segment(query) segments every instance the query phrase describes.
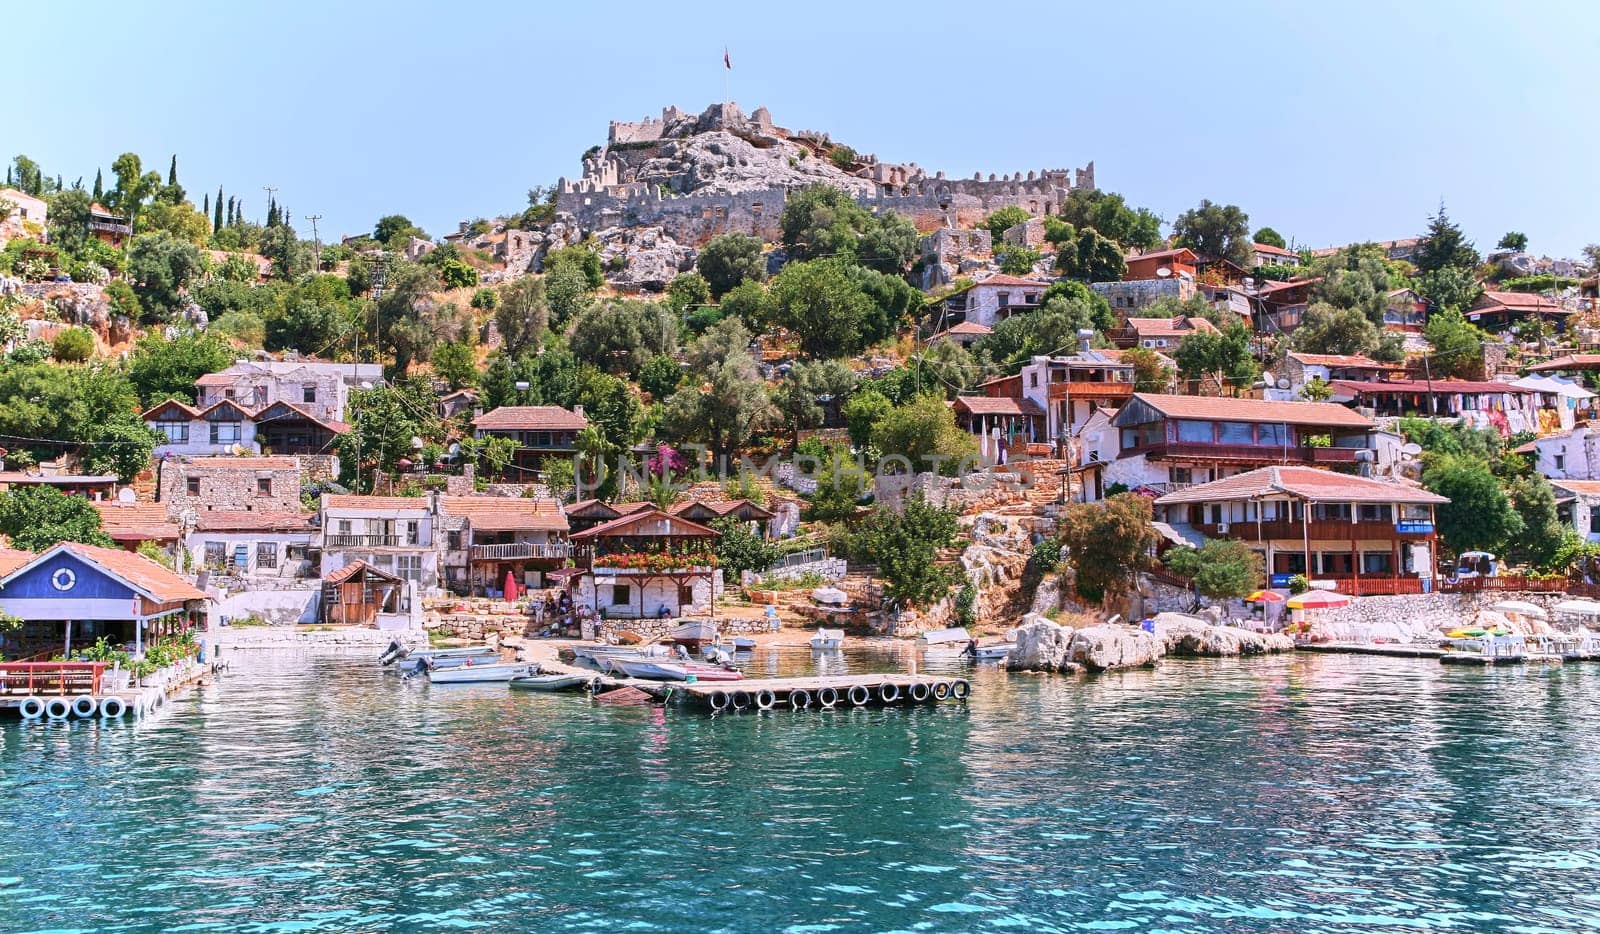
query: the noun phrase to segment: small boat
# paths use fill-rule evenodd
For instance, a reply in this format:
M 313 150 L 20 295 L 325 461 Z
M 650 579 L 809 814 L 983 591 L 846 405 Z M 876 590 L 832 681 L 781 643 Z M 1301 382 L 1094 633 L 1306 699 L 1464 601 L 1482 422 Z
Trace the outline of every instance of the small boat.
M 678 662 L 662 662 L 639 660 L 628 661 L 613 660 L 612 669 L 629 677 L 645 680 L 684 681 L 693 675 L 697 680 L 715 681 L 742 680 L 744 673 L 736 669 L 728 669 L 712 666 Z
M 548 675 L 532 675 L 513 677 L 508 684 L 511 689 L 547 692 L 554 692 L 572 690 L 590 683 L 592 679 L 587 676 L 576 674 L 552 674 Z
M 495 656 L 448 656 L 437 658 L 402 658 L 388 670 L 409 674 L 429 669 L 436 670 L 459 667 L 470 663 L 485 664 Z
M 978 661 L 992 661 L 1005 659 L 1015 647 L 1015 643 L 1000 643 L 996 644 L 977 646 L 973 654 L 974 659 Z
M 814 636 L 807 642 L 813 650 L 835 650 L 841 647 L 844 637 L 844 631 L 840 629 L 819 628 Z
M 687 646 L 692 649 L 702 645 L 715 642 L 717 637 L 717 626 L 709 620 L 691 620 L 683 623 L 674 628 L 668 638 L 671 642 Z
M 518 677 L 526 677 L 536 675 L 539 670 L 537 665 L 524 662 L 508 663 L 468 664 L 452 668 L 428 671 L 429 683 L 463 683 L 508 682 Z
M 380 658 L 380 664 L 387 666 L 403 660 L 482 657 L 498 655 L 498 648 L 486 645 L 454 647 L 431 649 L 407 649 L 395 642 L 391 642 L 389 647 Z
M 752 652 L 756 647 L 756 641 L 747 637 L 735 637 L 732 641 L 735 652 Z

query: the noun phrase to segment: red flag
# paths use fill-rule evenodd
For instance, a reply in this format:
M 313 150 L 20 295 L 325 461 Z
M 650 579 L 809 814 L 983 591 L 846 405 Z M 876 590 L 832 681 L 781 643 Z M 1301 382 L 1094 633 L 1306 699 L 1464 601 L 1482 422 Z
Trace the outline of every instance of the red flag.
M 724 55 L 724 59 L 725 67 L 729 70 L 731 70 L 731 62 L 727 48 L 725 47 Z

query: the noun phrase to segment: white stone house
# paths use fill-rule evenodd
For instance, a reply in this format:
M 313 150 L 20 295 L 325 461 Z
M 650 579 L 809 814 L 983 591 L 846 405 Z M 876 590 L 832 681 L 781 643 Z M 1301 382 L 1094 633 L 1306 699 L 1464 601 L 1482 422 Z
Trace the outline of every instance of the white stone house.
M 1600 480 L 1600 433 L 1584 424 L 1570 430 L 1542 437 L 1517 448 L 1517 452 L 1533 458 L 1535 471 L 1552 480 Z
M 1600 480 L 1552 480 L 1557 500 L 1557 509 L 1560 519 L 1587 542 L 1600 542 Z
M 441 588 L 440 553 L 436 539 L 436 528 L 440 513 L 437 494 L 424 497 L 396 497 L 324 494 L 319 513 L 321 536 L 320 576 L 324 577 L 359 560 L 383 572 L 413 583 L 420 594 L 437 593 Z
M 1045 281 L 1001 274 L 990 277 L 973 285 L 965 294 L 965 321 L 991 328 L 998 322 L 1015 314 L 1036 310 L 1040 305 L 1043 295 L 1050 283 Z
M 156 462 L 160 501 L 165 504 L 169 515 L 181 523 L 207 511 L 257 512 L 279 514 L 298 512 L 301 508 L 302 465 L 296 457 L 231 456 L 186 458 L 172 457 Z
M 270 581 L 291 581 L 317 578 L 318 567 L 313 557 L 317 534 L 310 513 L 290 512 L 209 511 L 196 514 L 194 527 L 186 534 L 184 542 L 192 567 L 204 569 L 238 584 L 259 584 Z
M 338 363 L 312 360 L 258 361 L 241 360 L 222 371 L 201 376 L 196 382 L 198 407 L 207 408 L 225 399 L 234 401 L 250 411 L 258 411 L 280 401 L 289 403 L 325 422 L 343 422 L 351 389 L 381 382 L 382 370 L 378 364 Z
M 153 457 L 227 455 L 239 452 L 257 453 L 256 423 L 252 414 L 236 402 L 225 399 L 202 409 L 170 399 L 145 411 L 142 416 L 146 425 L 164 438 L 153 450 Z
M 27 194 L 15 188 L 0 188 L 0 202 L 5 202 L 7 207 L 0 215 L 0 247 L 14 239 L 26 237 L 44 239 L 46 235 L 48 207 L 43 199 Z
M 606 618 L 633 618 L 674 617 L 709 612 L 713 593 L 722 591 L 722 571 L 714 566 L 713 554 L 718 533 L 710 527 L 651 508 L 633 512 L 573 534 L 571 539 L 579 554 L 579 564 L 589 571 L 578 579 L 574 600 Z

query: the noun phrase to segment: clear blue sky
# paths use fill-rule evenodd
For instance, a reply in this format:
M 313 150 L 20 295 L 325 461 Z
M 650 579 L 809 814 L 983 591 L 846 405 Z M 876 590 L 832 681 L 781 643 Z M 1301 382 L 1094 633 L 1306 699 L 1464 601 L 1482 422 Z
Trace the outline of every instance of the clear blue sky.
M 1171 219 L 1203 197 L 1244 206 L 1254 226 L 1270 225 L 1305 246 L 1416 235 L 1441 198 L 1482 249 L 1513 228 L 1528 233 L 1533 251 L 1568 256 L 1600 238 L 1600 11 L 1582 3 L 1236 3 L 921 3 L 896 10 L 889 4 L 811 2 L 690 4 L 346 2 L 283 0 L 273 3 L 24 3 L 0 11 L 12 81 L 0 101 L 0 153 L 24 152 L 69 183 L 131 149 L 164 173 L 170 153 L 195 200 L 221 183 L 259 216 L 270 184 L 296 216 L 321 212 L 323 239 L 367 229 L 380 214 L 403 212 L 437 237 L 463 219 L 521 208 L 530 186 L 577 174 L 581 152 L 604 139 L 607 121 L 657 114 L 665 103 L 696 111 L 723 96 L 722 47 L 733 56 L 732 95 L 747 111 L 766 104 L 780 125 L 827 130 L 859 150 L 960 175 L 1096 164 L 1098 183 Z

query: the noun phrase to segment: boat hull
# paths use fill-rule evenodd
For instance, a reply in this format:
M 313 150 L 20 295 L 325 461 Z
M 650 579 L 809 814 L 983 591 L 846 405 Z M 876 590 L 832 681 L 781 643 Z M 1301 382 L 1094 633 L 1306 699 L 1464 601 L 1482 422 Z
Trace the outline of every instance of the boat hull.
M 545 675 L 541 676 L 514 677 L 509 683 L 511 689 L 544 692 L 554 692 L 574 690 L 588 684 L 591 678 L 581 675 Z
M 469 683 L 508 682 L 517 677 L 531 676 L 537 673 L 537 666 L 526 663 L 498 663 L 485 665 L 465 665 L 453 668 L 432 671 L 428 672 L 429 683 Z

